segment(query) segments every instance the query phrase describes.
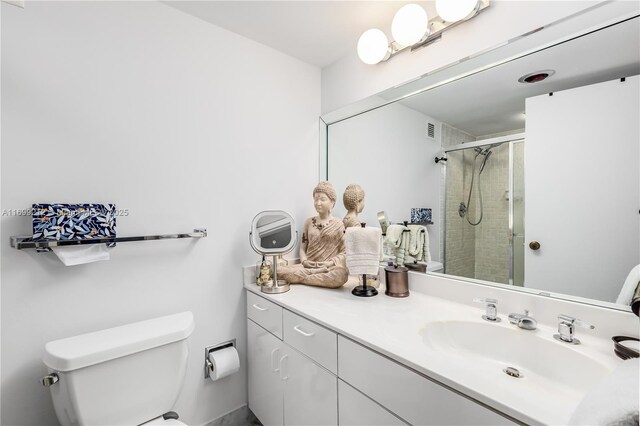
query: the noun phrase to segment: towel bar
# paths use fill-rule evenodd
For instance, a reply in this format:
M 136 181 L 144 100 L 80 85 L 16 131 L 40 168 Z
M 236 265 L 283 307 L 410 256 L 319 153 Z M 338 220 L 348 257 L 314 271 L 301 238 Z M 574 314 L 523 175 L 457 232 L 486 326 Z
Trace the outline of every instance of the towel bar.
M 25 236 L 14 236 L 10 237 L 10 243 L 12 247 L 18 250 L 24 249 L 35 248 L 39 251 L 49 251 L 54 247 L 99 244 L 103 243 L 113 247 L 117 243 L 123 242 L 146 241 L 168 239 L 199 238 L 207 237 L 207 230 L 203 228 L 199 228 L 190 233 L 141 236 L 102 238 L 75 240 L 52 240 L 34 241 L 31 237 Z

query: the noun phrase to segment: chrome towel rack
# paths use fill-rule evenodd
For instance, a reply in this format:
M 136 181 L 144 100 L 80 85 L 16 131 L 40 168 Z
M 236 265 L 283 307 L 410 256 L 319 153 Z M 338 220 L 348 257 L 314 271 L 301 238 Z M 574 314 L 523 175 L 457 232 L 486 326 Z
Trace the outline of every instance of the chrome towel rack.
M 197 238 L 203 238 L 207 237 L 207 230 L 203 228 L 199 228 L 190 233 L 140 236 L 102 238 L 81 239 L 71 240 L 38 240 L 34 241 L 30 236 L 14 236 L 10 237 L 10 245 L 17 250 L 34 248 L 41 252 L 50 251 L 52 247 L 57 247 L 100 244 L 106 244 L 112 248 L 116 243 L 127 242 L 172 239 Z

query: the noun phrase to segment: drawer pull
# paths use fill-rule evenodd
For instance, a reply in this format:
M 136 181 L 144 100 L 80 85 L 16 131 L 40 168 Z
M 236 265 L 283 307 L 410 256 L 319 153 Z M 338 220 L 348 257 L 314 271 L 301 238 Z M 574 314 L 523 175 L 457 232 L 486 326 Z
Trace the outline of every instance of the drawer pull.
M 314 332 L 310 332 L 310 333 L 305 332 L 299 328 L 300 326 L 301 325 L 297 325 L 293 327 L 294 330 L 306 337 L 310 337 L 314 335 L 315 334 Z
M 271 367 L 273 372 L 278 372 L 280 371 L 280 367 L 279 366 L 275 366 L 275 355 L 279 352 L 279 348 L 276 348 L 271 351 Z
M 267 308 L 263 308 L 261 307 L 257 304 L 253 304 L 252 306 L 256 309 L 260 311 L 266 311 L 269 309 Z
M 285 367 L 286 366 L 285 361 L 287 360 L 288 356 L 289 355 L 284 355 L 284 356 L 280 358 L 280 369 L 279 367 L 280 372 L 280 376 L 281 380 L 288 380 L 288 372 L 283 374 L 283 373 L 285 370 L 284 366 Z

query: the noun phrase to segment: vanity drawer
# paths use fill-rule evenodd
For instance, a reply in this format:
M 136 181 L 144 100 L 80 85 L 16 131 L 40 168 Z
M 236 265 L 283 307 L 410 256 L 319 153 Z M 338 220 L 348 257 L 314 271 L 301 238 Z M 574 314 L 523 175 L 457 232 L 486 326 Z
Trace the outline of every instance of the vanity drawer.
M 284 310 L 283 318 L 284 328 L 284 341 L 301 352 L 314 360 L 334 374 L 337 374 L 337 334 L 290 311 Z
M 346 338 L 339 336 L 338 349 L 339 377 L 409 423 L 417 425 L 509 425 L 514 424 L 508 419 L 475 402 L 428 379 L 421 375 Z
M 407 426 L 404 422 L 375 402 L 341 380 L 338 380 L 338 422 L 340 426 Z
M 282 324 L 282 315 L 283 309 L 276 304 L 247 290 L 247 317 L 280 339 L 283 339 Z

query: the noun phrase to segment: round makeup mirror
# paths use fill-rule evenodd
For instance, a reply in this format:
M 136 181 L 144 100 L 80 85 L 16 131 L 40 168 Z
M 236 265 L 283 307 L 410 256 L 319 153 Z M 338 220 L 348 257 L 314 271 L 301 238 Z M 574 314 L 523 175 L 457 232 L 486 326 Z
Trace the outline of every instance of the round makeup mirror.
M 274 257 L 272 262 L 273 274 L 273 279 L 261 286 L 261 291 L 267 293 L 282 293 L 289 290 L 289 284 L 283 280 L 278 280 L 277 275 L 277 256 L 289 253 L 295 246 L 297 242 L 297 232 L 295 229 L 295 222 L 291 215 L 284 211 L 275 211 L 264 211 L 255 216 L 252 222 L 250 235 L 249 233 L 251 247 L 259 254 L 264 256 L 271 255 Z

